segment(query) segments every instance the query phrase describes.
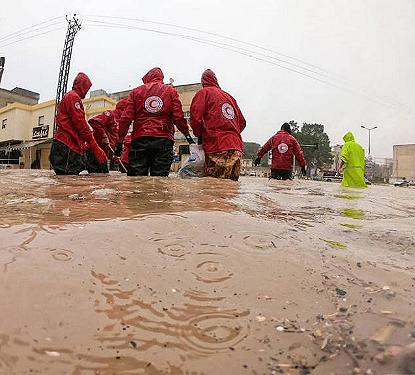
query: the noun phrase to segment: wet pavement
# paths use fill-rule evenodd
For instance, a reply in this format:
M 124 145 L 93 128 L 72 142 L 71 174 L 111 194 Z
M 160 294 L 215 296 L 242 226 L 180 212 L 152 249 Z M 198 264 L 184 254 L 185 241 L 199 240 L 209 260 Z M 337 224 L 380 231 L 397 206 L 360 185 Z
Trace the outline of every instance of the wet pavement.
M 309 181 L 270 181 L 258 178 L 242 178 L 239 183 L 209 179 L 180 180 L 176 178 L 131 178 L 118 174 L 103 176 L 58 177 L 47 171 L 1 171 L 0 176 L 0 312 L 0 374 L 326 374 L 414 374 L 415 368 L 415 189 L 373 185 L 365 190 L 342 189 L 338 184 Z

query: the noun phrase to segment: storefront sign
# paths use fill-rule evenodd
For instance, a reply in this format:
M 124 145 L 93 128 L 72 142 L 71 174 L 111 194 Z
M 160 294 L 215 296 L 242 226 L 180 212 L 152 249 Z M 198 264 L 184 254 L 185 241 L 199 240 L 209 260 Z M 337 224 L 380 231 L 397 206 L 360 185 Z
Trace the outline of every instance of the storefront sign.
M 44 126 L 34 127 L 33 130 L 33 134 L 32 139 L 36 139 L 47 138 L 49 133 L 49 125 L 42 125 Z

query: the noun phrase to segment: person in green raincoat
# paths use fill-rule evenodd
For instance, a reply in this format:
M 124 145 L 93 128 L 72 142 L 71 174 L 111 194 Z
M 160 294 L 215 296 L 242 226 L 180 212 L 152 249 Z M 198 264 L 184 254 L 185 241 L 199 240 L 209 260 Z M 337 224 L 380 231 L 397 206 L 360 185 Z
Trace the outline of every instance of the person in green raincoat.
M 350 131 L 344 135 L 343 139 L 345 143 L 342 148 L 341 155 L 341 160 L 340 169 L 344 168 L 343 169 L 343 173 L 342 186 L 346 187 L 363 188 L 367 187 L 365 180 L 365 162 L 364 151 L 361 145 L 355 142 L 354 136 Z

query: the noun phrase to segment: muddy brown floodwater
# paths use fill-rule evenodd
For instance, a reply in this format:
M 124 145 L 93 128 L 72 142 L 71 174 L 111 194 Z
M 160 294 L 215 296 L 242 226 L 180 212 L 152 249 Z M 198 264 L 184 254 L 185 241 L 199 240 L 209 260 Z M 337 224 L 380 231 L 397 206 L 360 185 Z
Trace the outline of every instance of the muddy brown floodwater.
M 344 190 L 337 184 L 302 181 L 285 182 L 243 177 L 239 183 L 209 179 L 181 180 L 174 178 L 129 178 L 117 174 L 105 176 L 56 177 L 48 171 L 2 171 L 0 177 L 0 374 L 219 374 L 415 374 L 415 189 L 373 186 L 364 191 Z

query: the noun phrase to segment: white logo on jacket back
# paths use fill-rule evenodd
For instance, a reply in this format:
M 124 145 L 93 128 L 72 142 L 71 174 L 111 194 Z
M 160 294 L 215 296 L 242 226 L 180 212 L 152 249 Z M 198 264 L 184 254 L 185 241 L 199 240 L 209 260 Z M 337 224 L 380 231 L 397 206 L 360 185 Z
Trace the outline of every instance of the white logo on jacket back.
M 159 112 L 162 108 L 163 106 L 163 101 L 160 97 L 156 96 L 149 96 L 145 101 L 144 105 L 146 110 L 151 113 L 155 113 Z
M 282 154 L 286 153 L 287 152 L 289 147 L 288 146 L 288 145 L 284 143 L 280 143 L 277 148 L 278 148 L 278 151 Z
M 221 108 L 223 116 L 227 119 L 229 119 L 231 120 L 235 118 L 235 112 L 233 107 L 228 103 L 224 103 Z

